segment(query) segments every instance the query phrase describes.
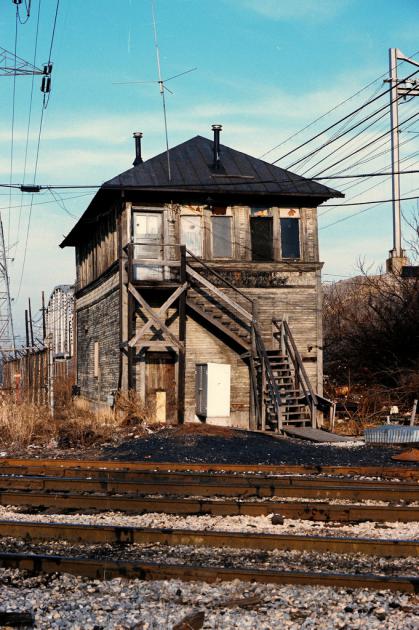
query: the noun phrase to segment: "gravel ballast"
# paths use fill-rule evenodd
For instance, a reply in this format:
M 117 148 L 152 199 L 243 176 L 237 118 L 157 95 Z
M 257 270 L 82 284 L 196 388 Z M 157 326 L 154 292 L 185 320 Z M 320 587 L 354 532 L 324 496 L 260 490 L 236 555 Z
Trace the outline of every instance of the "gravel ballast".
M 200 610 L 205 614 L 203 630 L 226 628 L 246 630 L 301 629 L 331 630 L 347 628 L 358 629 L 417 630 L 418 624 L 417 597 L 385 591 L 374 592 L 361 589 L 337 589 L 322 587 L 304 587 L 249 584 L 238 581 L 210 585 L 199 582 L 184 583 L 178 580 L 150 582 L 115 580 L 107 581 L 88 580 L 69 575 L 29 577 L 14 570 L 0 570 L 0 609 L 10 611 L 28 611 L 34 614 L 37 629 L 106 630 L 170 630 L 187 615 Z M 245 600 L 240 607 L 228 602 L 233 599 Z M 246 602 L 250 597 L 254 598 L 246 609 Z

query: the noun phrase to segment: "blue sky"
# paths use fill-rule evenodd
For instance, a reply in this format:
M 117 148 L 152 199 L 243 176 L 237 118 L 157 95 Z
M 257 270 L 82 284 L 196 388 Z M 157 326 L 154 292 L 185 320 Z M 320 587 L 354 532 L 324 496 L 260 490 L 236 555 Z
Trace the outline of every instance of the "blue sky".
M 170 145 L 174 145 L 198 134 L 210 136 L 210 125 L 215 122 L 223 123 L 222 142 L 258 157 L 387 71 L 389 47 L 398 47 L 408 56 L 419 50 L 417 0 L 411 0 L 303 0 L 155 0 L 163 76 L 170 76 L 197 66 L 196 71 L 167 83 L 175 94 L 167 96 Z M 40 148 L 37 183 L 98 184 L 129 167 L 133 158 L 132 131 L 142 130 L 145 159 L 161 151 L 164 146 L 160 98 L 156 84 L 114 85 L 119 81 L 149 81 L 157 79 L 150 0 L 61 0 L 52 57 L 54 64 L 52 93 L 44 118 Z M 10 212 L 8 191 L 1 189 L 0 206 L 13 260 L 9 269 L 19 331 L 28 295 L 38 308 L 41 289 L 49 294 L 54 285 L 74 281 L 74 251 L 58 249 L 58 243 L 69 230 L 79 216 L 92 196 L 81 190 L 60 191 L 64 203 L 58 203 L 49 192 L 34 196 L 25 265 L 18 297 L 28 222 L 30 196 L 12 195 Z M 321 255 L 327 280 L 355 274 L 358 258 L 364 258 L 374 269 L 385 261 L 392 243 L 390 206 L 386 203 L 331 227 L 326 226 L 363 208 L 355 206 L 331 209 L 320 218 Z M 22 182 L 31 77 L 16 78 L 13 169 L 13 181 Z M 0 182 L 9 183 L 13 78 L 0 77 L 2 87 L 0 103 Z M 266 156 L 270 162 L 361 104 L 376 91 L 385 89 L 381 79 L 343 106 Z M 40 78 L 34 80 L 32 123 L 29 138 L 26 182 L 32 180 L 41 107 Z M 42 0 L 37 65 L 47 60 L 56 0 Z M 18 27 L 17 55 L 33 61 L 38 0 L 32 0 L 32 14 L 27 23 Z M 14 47 L 15 7 L 11 0 L 0 0 L 0 46 L 12 51 Z M 389 198 L 390 181 L 369 180 L 346 192 L 358 202 Z M 418 144 L 415 134 L 406 135 L 401 154 L 407 167 L 414 163 Z M 357 147 L 390 126 L 387 117 L 347 148 Z M 388 153 L 377 161 L 358 165 L 358 173 L 388 168 Z M 402 177 L 403 194 L 419 186 L 418 174 Z M 404 105 L 407 118 L 419 110 L 419 97 Z M 406 215 L 412 214 L 417 201 L 404 202 Z M 278 163 L 286 168 L 293 161 L 294 155 Z M 357 183 L 347 180 L 342 187 Z M 419 122 L 410 128 L 419 131 Z

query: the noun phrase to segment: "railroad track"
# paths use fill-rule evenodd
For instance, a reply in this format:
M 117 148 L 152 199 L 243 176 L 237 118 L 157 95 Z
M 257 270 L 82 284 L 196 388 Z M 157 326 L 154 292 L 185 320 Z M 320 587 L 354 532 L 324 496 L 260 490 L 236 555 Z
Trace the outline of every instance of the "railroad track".
M 0 505 L 9 506 L 20 506 L 36 508 L 37 514 L 54 507 L 60 513 L 68 513 L 90 511 L 116 511 L 131 514 L 160 513 L 183 515 L 197 515 L 230 516 L 238 515 L 257 516 L 278 513 L 285 518 L 308 520 L 312 521 L 357 522 L 373 521 L 378 522 L 419 521 L 419 507 L 354 504 L 332 504 L 324 502 L 308 502 L 304 500 L 291 502 L 270 500 L 252 501 L 222 499 L 214 500 L 179 497 L 145 497 L 106 495 L 95 494 L 19 492 L 0 492 Z
M 113 494 L 126 494 L 134 496 L 154 495 L 191 496 L 257 497 L 261 498 L 276 497 L 334 498 L 358 501 L 369 499 L 380 501 L 411 502 L 419 500 L 419 483 L 397 482 L 324 478 L 244 476 L 214 475 L 186 472 L 161 473 L 139 473 L 138 479 L 127 481 L 115 480 L 108 474 L 91 480 L 81 477 L 63 477 L 23 475 L 0 475 L 0 491 L 13 490 L 52 492 L 100 493 Z
M 152 512 L 182 515 L 235 515 L 258 516 L 276 512 L 287 518 L 345 522 L 376 521 L 418 521 L 419 506 L 409 506 L 409 502 L 419 502 L 419 469 L 400 467 L 364 467 L 355 471 L 346 467 L 258 466 L 256 471 L 247 466 L 186 465 L 101 461 L 0 460 L 0 503 L 4 505 L 27 506 L 39 512 L 52 509 L 79 513 L 88 510 L 125 512 L 138 514 Z M 27 541 L 67 541 L 72 543 L 120 545 L 159 545 L 250 549 L 262 551 L 291 550 L 371 555 L 397 558 L 418 557 L 418 541 L 404 540 L 214 531 L 199 531 L 187 529 L 153 528 L 55 522 L 31 522 L 28 514 L 28 520 L 0 520 L 0 537 L 18 538 Z M 63 557 L 1 553 L 0 566 L 50 572 L 63 571 L 94 577 L 138 577 L 142 579 L 200 579 L 205 581 L 238 579 L 278 583 L 338 585 L 419 592 L 419 579 L 415 576 L 401 577 L 284 571 L 269 569 L 160 564 Z M 343 499 L 361 504 L 328 503 L 329 499 Z M 362 504 L 364 500 L 383 501 L 384 505 Z M 270 497 L 281 497 L 280 501 Z
M 13 474 L 67 476 L 88 476 L 112 474 L 112 478 L 119 478 L 128 480 L 137 478 L 138 472 L 186 472 L 251 474 L 265 473 L 276 475 L 317 475 L 376 477 L 384 479 L 394 479 L 419 481 L 419 466 L 368 466 L 356 467 L 342 466 L 298 465 L 244 465 L 192 463 L 187 464 L 164 462 L 139 462 L 107 460 L 42 459 L 0 458 L 0 474 Z
M 217 580 L 228 581 L 239 579 L 244 581 L 280 584 L 311 585 L 319 585 L 332 587 L 384 589 L 408 593 L 419 593 L 419 579 L 414 576 L 399 577 L 364 574 L 305 572 L 251 569 L 241 569 L 207 566 L 163 564 L 89 559 L 33 554 L 0 553 L 0 567 L 17 569 L 35 574 L 42 572 L 49 573 L 69 573 L 96 579 L 110 579 L 118 577 L 146 580 L 161 580 L 180 579 L 184 581 L 197 580 L 211 583 Z
M 287 549 L 291 550 L 345 553 L 355 553 L 402 558 L 419 556 L 419 548 L 418 541 L 388 539 L 360 538 L 300 535 L 289 535 L 223 531 L 200 531 L 184 529 L 135 527 L 127 526 L 91 525 L 56 522 L 8 521 L 0 520 L 0 537 L 14 537 L 29 541 L 50 540 L 62 540 L 80 543 L 131 545 L 129 544 L 191 545 L 197 547 L 241 548 L 263 550 Z

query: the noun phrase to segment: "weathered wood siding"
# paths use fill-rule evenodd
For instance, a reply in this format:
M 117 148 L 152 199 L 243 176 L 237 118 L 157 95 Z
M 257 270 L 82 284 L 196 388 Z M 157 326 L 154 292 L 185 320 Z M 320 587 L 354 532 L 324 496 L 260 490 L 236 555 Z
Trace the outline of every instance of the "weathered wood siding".
M 101 276 L 118 258 L 117 227 L 117 216 L 118 210 L 116 206 L 105 212 L 95 222 L 85 241 L 76 248 L 76 288 L 80 290 Z
M 107 396 L 118 389 L 120 352 L 119 345 L 119 281 L 118 274 L 113 274 L 80 297 L 76 297 L 77 337 L 78 350 L 77 355 L 77 382 L 81 389 L 82 396 L 94 402 L 107 403 Z M 97 348 L 99 361 L 97 373 L 95 376 L 95 344 L 98 344 Z

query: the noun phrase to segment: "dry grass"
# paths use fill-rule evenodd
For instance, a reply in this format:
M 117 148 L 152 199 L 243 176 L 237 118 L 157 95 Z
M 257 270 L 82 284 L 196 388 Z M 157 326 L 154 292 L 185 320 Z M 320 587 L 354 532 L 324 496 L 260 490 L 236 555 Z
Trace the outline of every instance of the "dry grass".
M 93 408 L 88 401 L 80 398 L 72 399 L 68 397 L 66 383 L 64 383 L 56 400 L 57 405 L 54 419 L 52 418 L 48 407 L 25 401 L 16 402 L 14 395 L 9 393 L 0 393 L 0 444 L 2 448 L 25 448 L 31 445 L 64 448 L 80 448 L 98 446 L 104 443 L 117 442 L 134 429 L 136 434 L 144 433 L 148 425 L 153 423 L 152 417 L 134 394 L 119 396 L 114 409 L 106 407 Z
M 56 437 L 56 428 L 51 419 L 48 408 L 44 406 L 26 402 L 16 403 L 12 395 L 2 395 L 0 399 L 0 441 L 3 446 L 26 446 L 32 443 L 39 443 L 46 444 Z

